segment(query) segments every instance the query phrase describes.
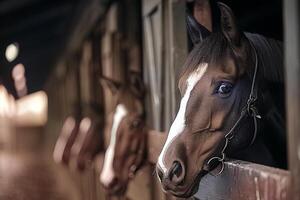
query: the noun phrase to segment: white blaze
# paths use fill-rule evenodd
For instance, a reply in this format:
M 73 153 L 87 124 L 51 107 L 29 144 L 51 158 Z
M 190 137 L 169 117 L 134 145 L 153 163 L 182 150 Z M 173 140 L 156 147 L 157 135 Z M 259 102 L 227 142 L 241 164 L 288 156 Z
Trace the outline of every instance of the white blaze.
M 191 92 L 195 86 L 202 77 L 206 71 L 208 64 L 206 63 L 201 63 L 194 72 L 191 73 L 188 78 L 186 82 L 187 86 L 185 93 L 181 100 L 179 110 L 175 119 L 173 122 L 169 131 L 168 137 L 160 154 L 158 160 L 158 164 L 162 170 L 166 173 L 167 169 L 163 161 L 164 155 L 167 150 L 169 146 L 176 137 L 182 133 L 186 125 L 185 122 L 185 115 L 188 101 L 190 97 Z
M 111 181 L 112 181 L 114 177 L 113 164 L 114 151 L 116 142 L 117 135 L 117 131 L 120 123 L 125 116 L 127 115 L 127 111 L 124 105 L 120 104 L 118 105 L 117 105 L 115 113 L 113 119 L 113 121 L 111 133 L 110 143 L 106 151 L 105 156 L 103 169 L 101 173 L 100 180 L 104 185 L 108 186 Z

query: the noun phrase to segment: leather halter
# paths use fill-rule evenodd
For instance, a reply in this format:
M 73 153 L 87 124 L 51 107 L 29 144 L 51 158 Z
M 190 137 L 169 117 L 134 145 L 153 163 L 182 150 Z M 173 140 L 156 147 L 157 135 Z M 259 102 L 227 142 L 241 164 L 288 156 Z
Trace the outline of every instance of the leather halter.
M 139 149 L 136 154 L 137 156 L 137 158 L 134 163 L 130 166 L 129 171 L 129 175 L 128 173 L 129 178 L 133 178 L 136 173 L 143 165 L 145 161 L 146 160 L 142 158 L 145 157 L 146 152 L 145 147 L 146 147 L 147 143 L 147 135 L 144 133 L 142 133 L 143 135 L 140 142 L 143 143 L 142 148 Z M 145 131 L 144 129 L 143 131 Z M 145 146 L 143 146 L 144 144 Z
M 224 163 L 225 157 L 226 159 L 225 150 L 227 149 L 229 142 L 234 136 L 234 131 L 240 123 L 245 117 L 251 117 L 253 118 L 254 126 L 254 131 L 252 139 L 248 146 L 250 146 L 253 144 L 256 138 L 257 134 L 258 124 L 257 119 L 261 119 L 261 117 L 258 113 L 257 106 L 256 108 L 257 96 L 257 91 L 255 88 L 256 79 L 258 68 L 258 58 L 256 50 L 254 46 L 251 41 L 249 41 L 252 48 L 254 52 L 255 60 L 255 68 L 252 80 L 251 88 L 250 92 L 249 97 L 246 104 L 242 110 L 240 116 L 233 126 L 232 127 L 226 134 L 224 137 L 225 139 L 225 143 L 222 149 L 221 153 L 221 157 L 215 156 L 209 159 L 206 164 L 209 168 L 211 161 L 216 160 L 222 163 L 222 167 L 221 170 L 215 175 L 220 175 L 223 171 L 225 166 Z

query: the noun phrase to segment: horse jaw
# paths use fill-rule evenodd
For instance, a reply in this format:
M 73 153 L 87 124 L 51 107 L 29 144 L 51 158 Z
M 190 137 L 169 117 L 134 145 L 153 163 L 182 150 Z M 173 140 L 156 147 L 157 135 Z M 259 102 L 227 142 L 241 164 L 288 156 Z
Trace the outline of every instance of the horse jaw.
M 187 87 L 184 95 L 181 100 L 180 105 L 180 107 L 175 119 L 171 126 L 166 142 L 159 156 L 158 161 L 158 166 L 162 169 L 164 173 L 167 173 L 167 168 L 164 163 L 163 161 L 164 155 L 168 148 L 171 144 L 183 131 L 186 125 L 185 122 L 185 115 L 188 101 L 190 97 L 191 92 L 199 81 L 202 78 L 206 71 L 208 66 L 208 63 L 200 63 L 196 70 L 190 74 L 186 81 Z
M 113 123 L 111 133 L 110 143 L 105 154 L 104 163 L 103 169 L 101 173 L 100 180 L 103 185 L 108 186 L 112 182 L 115 175 L 113 168 L 113 164 L 114 152 L 116 143 L 117 133 L 118 128 L 122 120 L 127 114 L 128 112 L 126 108 L 123 104 L 119 104 L 116 108 L 116 111 L 113 117 Z

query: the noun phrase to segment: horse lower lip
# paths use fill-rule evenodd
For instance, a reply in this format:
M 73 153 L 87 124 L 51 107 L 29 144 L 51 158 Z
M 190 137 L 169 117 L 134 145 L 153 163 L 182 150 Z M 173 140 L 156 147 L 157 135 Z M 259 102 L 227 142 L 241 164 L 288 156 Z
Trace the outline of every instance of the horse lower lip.
M 200 171 L 197 176 L 192 182 L 192 184 L 186 187 L 180 187 L 168 188 L 167 192 L 169 192 L 173 195 L 180 198 L 186 198 L 190 197 L 195 194 L 198 190 L 199 185 L 200 183 L 200 179 L 204 176 L 205 172 L 206 171 Z
M 173 195 L 180 198 L 188 198 L 195 194 L 198 190 L 199 183 L 194 183 L 196 184 L 193 184 L 189 187 L 181 191 L 175 190 L 168 190 L 168 192 L 169 192 Z
M 126 186 L 121 184 L 117 184 L 112 187 L 107 189 L 110 194 L 116 194 L 120 195 L 124 194 L 126 190 Z

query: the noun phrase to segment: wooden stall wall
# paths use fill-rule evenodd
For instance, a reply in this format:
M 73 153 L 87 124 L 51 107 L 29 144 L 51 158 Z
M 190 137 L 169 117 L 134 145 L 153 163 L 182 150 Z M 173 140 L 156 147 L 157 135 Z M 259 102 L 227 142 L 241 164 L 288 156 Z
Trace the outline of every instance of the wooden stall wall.
M 143 31 L 143 50 L 144 54 L 143 61 L 144 80 L 147 89 L 146 102 L 147 123 L 150 128 L 158 131 L 162 131 L 166 134 L 175 116 L 179 103 L 180 99 L 177 87 L 178 76 L 188 51 L 187 46 L 187 37 L 185 21 L 185 10 L 186 6 L 184 1 L 168 0 L 142 0 L 142 7 Z M 153 199 L 164 199 L 166 198 L 156 177 L 153 177 Z
M 76 114 L 78 115 L 79 110 L 77 110 L 79 101 L 78 97 L 79 93 L 78 86 L 78 73 L 77 73 L 79 60 L 77 56 L 74 56 L 64 63 L 61 63 L 49 80 L 45 89 L 47 93 L 48 97 L 48 122 L 45 129 L 46 135 L 46 143 L 45 148 L 46 154 L 49 159 L 52 159 L 52 154 L 56 140 L 57 139 L 63 125 L 63 123 L 67 116 Z M 61 181 L 67 186 L 71 188 L 71 191 L 77 199 L 81 199 L 82 196 L 79 182 L 77 177 L 72 174 L 67 167 L 54 164 L 58 170 L 56 171 L 61 174 L 62 179 Z
M 103 93 L 98 93 L 98 87 L 101 88 L 100 80 L 100 76 L 103 76 L 114 81 L 124 84 L 124 78 L 125 70 L 129 69 L 139 73 L 150 74 L 154 80 L 155 84 L 159 83 L 159 85 L 151 85 L 150 94 L 156 88 L 160 88 L 159 91 L 154 91 L 159 97 L 159 103 L 151 106 L 155 109 L 148 107 L 149 111 L 154 109 L 154 115 L 149 114 L 148 120 L 158 119 L 156 122 L 150 123 L 150 127 L 157 129 L 166 129 L 170 124 L 172 118 L 175 114 L 177 102 L 175 96 L 175 73 L 181 63 L 174 59 L 179 55 L 173 55 L 174 52 L 185 52 L 185 46 L 175 47 L 174 43 L 178 42 L 185 45 L 185 34 L 183 40 L 178 41 L 178 37 L 174 35 L 170 38 L 167 33 L 172 33 L 171 29 L 174 27 L 168 22 L 173 20 L 174 16 L 171 10 L 175 4 L 184 8 L 184 3 L 180 2 L 164 1 L 160 4 L 161 13 L 155 16 L 156 21 L 150 29 L 161 27 L 161 30 L 155 30 L 155 49 L 151 49 L 152 53 L 156 54 L 155 63 L 155 71 L 149 71 L 149 67 L 142 68 L 141 30 L 140 23 L 140 15 L 142 2 L 138 0 L 134 3 L 127 1 L 114 3 L 110 8 L 100 27 L 101 35 L 98 40 L 87 39 L 82 45 L 82 47 L 67 58 L 56 69 L 49 80 L 48 84 L 46 88 L 49 98 L 49 122 L 47 128 L 47 152 L 51 154 L 56 139 L 66 117 L 72 115 L 81 118 L 94 112 L 94 108 L 90 107 L 91 103 L 95 105 L 105 104 L 104 109 L 101 111 L 105 113 L 105 119 L 110 120 L 115 100 L 113 95 L 108 89 L 104 87 Z M 75 172 L 63 167 L 62 169 L 69 177 L 70 182 L 74 189 L 74 193 L 78 195 L 80 199 L 104 199 L 104 193 L 101 189 L 98 178 L 98 174 L 101 169 L 103 154 L 98 157 L 101 162 L 82 173 Z M 164 199 L 164 195 L 158 185 L 153 166 L 145 166 L 137 175 L 133 181 L 131 181 L 127 195 L 131 199 Z M 103 140 L 104 142 L 104 150 L 108 145 L 110 137 L 109 133 L 105 131 Z M 99 45 L 99 54 L 95 53 L 94 49 L 94 44 Z M 144 63 L 152 62 L 148 53 L 144 56 L 150 60 L 144 60 Z M 150 35 L 147 35 L 145 31 L 145 39 L 149 39 Z M 178 29 L 181 34 L 186 28 Z M 184 12 L 182 9 L 181 13 L 182 21 Z M 163 28 L 163 24 L 167 24 L 167 27 Z M 180 21 L 181 27 L 185 25 Z M 160 47 L 163 43 L 164 50 Z M 161 35 L 161 31 L 167 31 Z M 146 81 L 150 78 L 145 76 Z M 167 109 L 162 109 L 165 105 Z M 99 169 L 95 173 L 95 168 Z M 131 52 L 126 54 L 123 52 Z M 162 120 L 167 117 L 167 120 Z
M 300 172 L 300 125 L 299 121 L 300 103 L 300 92 L 299 88 L 300 84 L 300 27 L 300 5 L 299 1 L 295 0 L 284 0 L 284 21 L 285 35 L 284 39 L 285 43 L 285 59 L 286 95 L 287 117 L 288 136 L 289 168 L 291 172 L 291 185 L 292 199 L 296 200 L 300 199 L 300 178 L 299 180 Z
M 206 175 L 200 182 L 199 189 L 195 196 L 198 199 L 210 199 L 219 200 L 223 199 L 234 200 L 257 200 L 261 199 L 270 200 L 288 200 L 292 198 L 290 180 L 291 176 L 289 171 L 279 169 L 256 164 L 243 161 L 235 160 L 230 161 L 226 162 L 224 172 L 218 176 L 214 176 L 210 174 Z
M 49 98 L 49 120 L 46 129 L 46 151 L 50 158 L 52 155 L 54 145 L 63 125 L 64 120 L 69 116 L 72 116 L 78 119 L 85 117 L 95 118 L 95 114 L 98 118 L 103 112 L 103 106 L 102 89 L 99 83 L 99 79 L 101 74 L 101 65 L 99 64 L 100 56 L 100 39 L 99 34 L 95 34 L 85 40 L 81 48 L 72 55 L 65 59 L 56 69 L 49 80 L 46 88 Z M 96 199 L 104 199 L 104 193 L 99 184 L 99 172 L 97 169 L 97 163 L 91 163 L 88 168 L 81 172 L 75 170 L 71 163 L 70 167 L 57 165 L 57 166 L 64 175 L 65 179 L 61 181 L 70 186 L 76 198 L 81 199 L 93 200 Z M 99 130 L 99 134 L 102 134 L 102 130 Z
M 166 130 L 170 127 L 171 123 L 175 116 L 179 101 L 179 93 L 177 87 L 178 76 L 187 54 L 187 37 L 185 19 L 185 1 L 167 0 L 152 0 L 150 1 L 143 1 L 143 13 L 144 59 L 144 78 L 148 88 L 149 93 L 147 98 L 147 111 L 149 123 L 155 130 Z

